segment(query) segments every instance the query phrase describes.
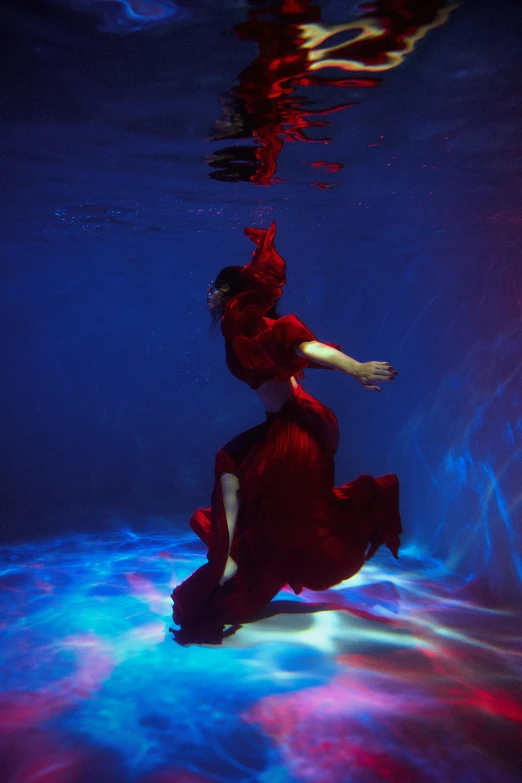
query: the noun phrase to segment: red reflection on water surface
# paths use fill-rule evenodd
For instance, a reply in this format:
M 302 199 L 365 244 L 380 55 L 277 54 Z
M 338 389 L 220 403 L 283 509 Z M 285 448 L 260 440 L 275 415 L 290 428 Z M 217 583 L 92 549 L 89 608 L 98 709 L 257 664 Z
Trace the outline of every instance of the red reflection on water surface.
M 326 127 L 329 123 L 324 117 L 354 105 L 357 101 L 338 103 L 326 108 L 313 109 L 307 96 L 294 94 L 298 87 L 372 88 L 382 83 L 378 76 L 324 77 L 311 72 L 323 68 L 376 73 L 396 67 L 429 30 L 444 23 L 455 4 L 449 6 L 442 0 L 381 0 L 375 3 L 356 21 L 333 26 L 321 25 L 321 9 L 310 0 L 283 0 L 268 7 L 250 10 L 247 21 L 234 28 L 240 40 L 255 41 L 258 47 L 258 56 L 239 74 L 239 82 L 228 95 L 221 98 L 221 115 L 212 127 L 209 140 L 251 138 L 256 143 L 253 147 L 237 145 L 218 150 L 207 158 L 208 164 L 218 170 L 209 175 L 215 179 L 229 181 L 249 181 L 265 186 L 280 181 L 275 178 L 278 157 L 286 141 L 325 143 L 332 141 L 330 137 L 310 138 L 308 129 Z M 321 162 L 325 165 L 341 168 L 343 164 Z M 312 183 L 319 188 L 332 186 L 325 183 Z M 334 39 L 338 42 L 327 45 L 328 39 Z

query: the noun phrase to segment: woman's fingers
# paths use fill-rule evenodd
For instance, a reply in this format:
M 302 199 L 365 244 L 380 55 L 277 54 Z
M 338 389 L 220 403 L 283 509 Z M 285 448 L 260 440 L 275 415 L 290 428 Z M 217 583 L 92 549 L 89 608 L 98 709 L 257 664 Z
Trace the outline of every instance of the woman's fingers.
M 376 385 L 375 381 L 380 383 L 385 382 L 392 381 L 398 373 L 389 362 L 382 362 L 372 361 L 361 365 L 362 371 L 358 377 L 359 382 L 366 388 L 372 390 L 381 391 L 380 387 Z
M 387 380 L 390 380 L 398 374 L 398 373 L 389 362 L 373 362 L 374 375 Z

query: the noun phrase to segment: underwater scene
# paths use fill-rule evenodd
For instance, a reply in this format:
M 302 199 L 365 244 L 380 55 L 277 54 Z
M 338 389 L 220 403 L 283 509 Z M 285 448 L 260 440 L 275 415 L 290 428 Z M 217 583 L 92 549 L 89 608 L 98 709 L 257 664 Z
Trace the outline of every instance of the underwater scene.
M 0 515 L 0 782 L 14 783 L 522 783 L 522 122 L 522 17 L 516 0 L 369 0 L 5 0 L 2 9 L 2 106 L 0 245 L 0 322 L 2 339 Z

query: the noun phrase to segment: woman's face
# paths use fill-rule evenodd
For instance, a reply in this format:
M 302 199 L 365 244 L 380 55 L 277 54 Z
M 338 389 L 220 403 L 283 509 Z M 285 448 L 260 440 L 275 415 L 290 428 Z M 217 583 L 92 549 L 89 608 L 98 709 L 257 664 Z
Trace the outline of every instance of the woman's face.
M 209 285 L 207 291 L 207 298 L 206 303 L 207 309 L 211 314 L 219 310 L 223 309 L 227 293 L 230 289 L 229 283 L 223 282 L 220 285 L 218 289 L 215 285 L 213 280 Z

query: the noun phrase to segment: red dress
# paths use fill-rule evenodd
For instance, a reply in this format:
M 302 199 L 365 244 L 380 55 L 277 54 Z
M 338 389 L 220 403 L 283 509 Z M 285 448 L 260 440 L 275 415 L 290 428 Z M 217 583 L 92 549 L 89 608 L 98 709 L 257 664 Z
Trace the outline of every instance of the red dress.
M 383 542 L 397 558 L 401 528 L 398 504 L 398 479 L 393 473 L 377 478 L 365 475 L 334 488 L 334 458 L 340 433 L 334 413 L 298 386 L 291 397 L 277 413 L 267 413 L 265 421 L 230 440 L 216 455 L 215 481 L 210 508 L 196 510 L 189 523 L 208 548 L 208 561 L 173 590 L 174 622 L 182 627 L 173 632 L 177 643 L 221 643 L 225 626 L 240 624 L 260 611 L 287 583 L 297 594 L 304 588 L 321 591 L 355 575 Z M 242 269 L 248 288 L 228 302 L 221 324 L 226 343 L 226 363 L 233 374 L 254 388 L 271 379 L 288 380 L 293 376 L 302 377 L 303 369 L 321 367 L 293 352 L 293 345 L 317 339 L 293 314 L 272 321 L 264 316 L 281 294 L 285 279 L 285 262 L 274 248 L 275 222 L 268 230 L 246 229 L 245 233 L 258 245 L 250 264 Z M 229 536 L 219 479 L 224 472 L 238 476 L 240 487 L 239 511 L 230 554 L 239 567 L 235 576 L 222 586 L 218 584 L 228 558 Z

